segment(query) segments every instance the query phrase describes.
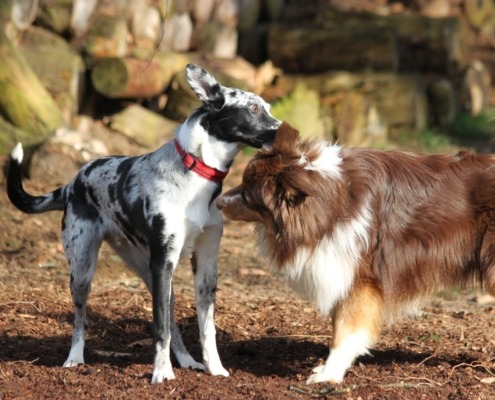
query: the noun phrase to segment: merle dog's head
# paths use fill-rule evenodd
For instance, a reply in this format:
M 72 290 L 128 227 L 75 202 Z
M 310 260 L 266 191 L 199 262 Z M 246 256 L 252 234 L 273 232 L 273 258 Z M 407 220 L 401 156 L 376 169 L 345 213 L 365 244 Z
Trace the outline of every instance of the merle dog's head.
M 189 64 L 186 68 L 186 77 L 189 85 L 203 104 L 197 111 L 201 116 L 201 125 L 211 135 L 225 142 L 240 142 L 259 149 L 265 144 L 273 143 L 275 133 L 281 122 L 270 114 L 270 105 L 260 97 L 252 93 L 223 86 L 216 81 L 214 77 L 197 65 Z

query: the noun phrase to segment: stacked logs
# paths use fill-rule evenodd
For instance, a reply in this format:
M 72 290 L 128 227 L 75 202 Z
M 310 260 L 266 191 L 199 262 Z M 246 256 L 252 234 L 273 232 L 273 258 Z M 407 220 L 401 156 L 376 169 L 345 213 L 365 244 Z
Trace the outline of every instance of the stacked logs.
M 184 80 L 183 71 L 187 62 L 196 62 L 211 70 L 224 83 L 260 93 L 275 104 L 274 109 L 284 119 L 308 113 L 289 102 L 315 101 L 315 131 L 353 145 L 369 144 L 376 140 L 385 140 L 389 131 L 422 129 L 429 124 L 449 125 L 464 108 L 475 115 L 488 106 L 491 86 L 490 71 L 482 62 L 471 58 L 470 39 L 475 35 L 490 38 L 495 32 L 495 8 L 493 0 L 437 0 L 434 8 L 428 1 L 393 2 L 373 1 L 232 0 L 0 0 L 0 149 L 4 154 L 17 139 L 31 145 L 42 142 L 61 126 L 69 126 L 80 112 L 97 117 L 107 116 L 110 112 L 136 102 L 179 123 L 198 104 Z M 150 114 L 133 109 L 132 118 L 148 118 Z M 404 9 L 406 3 L 413 9 Z

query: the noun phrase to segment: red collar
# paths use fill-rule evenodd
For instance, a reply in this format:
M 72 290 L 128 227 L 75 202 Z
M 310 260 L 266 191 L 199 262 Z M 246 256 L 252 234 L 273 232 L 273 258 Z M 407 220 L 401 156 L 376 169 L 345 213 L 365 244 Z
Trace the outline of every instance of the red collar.
M 200 160 L 194 156 L 189 153 L 187 153 L 183 150 L 178 141 L 175 137 L 174 142 L 178 153 L 181 158 L 183 164 L 187 169 L 195 172 L 199 175 L 209 180 L 217 182 L 221 182 L 227 175 L 229 171 L 228 170 L 224 172 L 208 166 Z

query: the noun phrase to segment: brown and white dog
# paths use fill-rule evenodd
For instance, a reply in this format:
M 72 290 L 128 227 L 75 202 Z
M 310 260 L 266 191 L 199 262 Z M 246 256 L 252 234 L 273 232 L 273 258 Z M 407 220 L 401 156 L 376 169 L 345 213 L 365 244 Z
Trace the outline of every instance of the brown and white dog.
M 283 275 L 293 287 L 315 302 L 321 314 L 332 316 L 333 336 L 330 354 L 324 365 L 315 368 L 306 383 L 329 381 L 337 383 L 342 381 L 346 372 L 358 355 L 365 354 L 378 339 L 382 323 L 395 318 L 419 299 L 444 287 L 479 284 L 495 295 L 495 155 L 475 155 L 463 152 L 453 155 L 426 155 L 399 151 L 347 148 L 317 140 L 301 141 L 297 131 L 284 122 L 278 129 L 273 147 L 263 149 L 250 162 L 244 172 L 242 184 L 217 198 L 216 203 L 227 217 L 236 220 L 256 222 L 261 252 L 275 269 Z

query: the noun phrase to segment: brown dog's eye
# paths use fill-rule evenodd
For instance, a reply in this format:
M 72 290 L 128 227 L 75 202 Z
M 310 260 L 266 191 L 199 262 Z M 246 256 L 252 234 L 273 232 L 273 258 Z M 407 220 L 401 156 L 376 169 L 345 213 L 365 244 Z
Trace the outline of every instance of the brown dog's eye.
M 248 107 L 250 107 L 250 111 L 254 113 L 259 113 L 260 111 L 260 106 L 257 104 L 252 104 Z

